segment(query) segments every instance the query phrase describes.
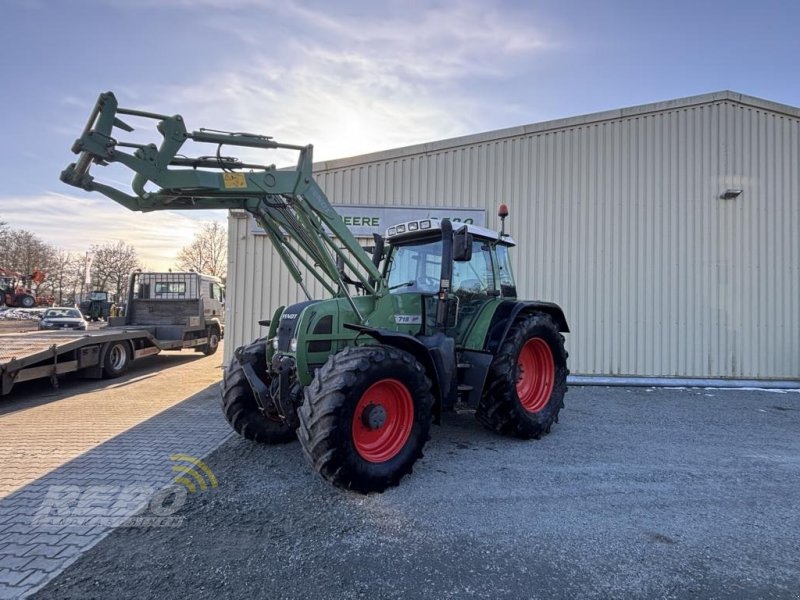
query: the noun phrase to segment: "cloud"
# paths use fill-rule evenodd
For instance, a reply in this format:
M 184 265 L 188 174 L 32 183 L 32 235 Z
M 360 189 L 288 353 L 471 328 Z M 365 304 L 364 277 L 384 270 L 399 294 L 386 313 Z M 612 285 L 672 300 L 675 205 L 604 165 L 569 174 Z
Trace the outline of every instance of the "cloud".
M 508 62 L 520 58 L 527 58 L 554 45 L 534 23 L 531 15 L 513 6 L 482 2 L 459 1 L 444 5 L 416 6 L 410 11 L 407 3 L 390 3 L 387 13 L 369 16 L 335 15 L 328 11 L 315 10 L 298 3 L 285 3 L 283 10 L 316 32 L 314 39 L 319 39 L 319 33 L 330 35 L 326 45 L 352 49 L 394 72 L 432 80 L 469 78 L 476 76 L 503 76 Z
M 343 157 L 461 134 L 468 131 L 468 106 L 459 111 L 459 101 L 451 101 L 451 111 L 431 100 L 422 90 L 376 68 L 374 64 L 357 57 L 331 55 L 318 53 L 313 60 L 287 71 L 278 79 L 270 74 L 271 68 L 263 62 L 246 72 L 230 73 L 210 88 L 208 82 L 166 90 L 164 96 L 172 105 L 179 106 L 190 127 L 197 128 L 201 126 L 267 134 L 283 142 L 298 144 L 314 143 L 317 160 Z M 251 158 L 240 150 L 240 157 Z
M 520 109 L 511 107 L 503 86 L 518 85 L 522 73 L 557 45 L 541 32 L 530 9 L 484 2 L 457 1 L 430 5 L 411 2 L 320 4 L 250 0 L 143 0 L 139 3 L 113 2 L 116 9 L 132 12 L 180 11 L 193 31 L 192 38 L 214 36 L 216 51 L 193 46 L 180 50 L 194 66 L 203 64 L 202 71 L 187 65 L 183 80 L 164 78 L 157 69 L 146 82 L 132 76 L 114 90 L 122 106 L 168 114 L 181 113 L 190 129 L 203 127 L 268 134 L 282 142 L 315 145 L 315 160 L 327 160 L 457 136 L 509 124 L 495 115 L 512 114 L 515 122 Z M 223 212 L 184 212 L 132 213 L 96 195 L 86 197 L 46 193 L 27 197 L 0 197 L 0 215 L 17 226 L 32 230 L 51 243 L 81 252 L 90 244 L 121 239 L 136 246 L 145 261 L 153 268 L 170 267 L 177 251 L 191 240 L 200 220 L 224 219 Z M 90 107 L 66 92 L 61 98 L 61 117 L 55 119 L 55 132 L 74 140 Z M 262 163 L 288 164 L 296 158 L 285 154 L 270 156 L 227 146 L 222 152 Z M 117 165 L 92 171 L 101 179 L 115 184 L 130 181 L 130 174 Z M 151 128 L 149 138 L 138 128 L 130 137 L 119 131 L 119 139 L 160 143 L 160 136 Z M 185 154 L 215 154 L 216 147 L 194 148 L 187 144 Z
M 163 86 L 155 99 L 149 97 L 146 108 L 167 113 L 181 112 L 190 127 L 208 127 L 268 134 L 285 143 L 314 143 L 317 160 L 338 158 L 461 135 L 483 129 L 503 106 L 487 106 L 488 97 L 502 96 L 502 85 L 516 85 L 518 73 L 557 45 L 543 34 L 530 12 L 510 5 L 498 6 L 481 2 L 452 2 L 439 6 L 391 2 L 361 7 L 356 4 L 315 6 L 309 3 L 206 0 L 192 15 L 202 14 L 203 25 L 218 31 L 230 49 L 227 55 L 215 56 L 217 63 L 197 80 Z M 165 0 L 166 4 L 182 6 L 183 0 Z
M 11 227 L 32 231 L 49 244 L 74 252 L 86 252 L 92 244 L 103 244 L 121 240 L 135 247 L 143 263 L 149 268 L 159 270 L 174 267 L 176 252 L 191 242 L 193 237 L 200 229 L 202 221 L 181 212 L 169 211 L 146 213 L 132 212 L 107 199 L 75 196 L 57 193 L 47 193 L 39 196 L 6 198 L 0 199 L 0 219 L 8 222 Z M 200 214 L 205 220 L 225 220 L 224 211 L 208 211 Z

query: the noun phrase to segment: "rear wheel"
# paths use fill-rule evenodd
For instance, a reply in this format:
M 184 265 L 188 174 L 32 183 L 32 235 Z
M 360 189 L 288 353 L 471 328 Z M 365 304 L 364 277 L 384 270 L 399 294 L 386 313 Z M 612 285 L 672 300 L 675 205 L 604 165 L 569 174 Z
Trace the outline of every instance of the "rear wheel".
M 411 354 L 391 347 L 373 346 L 349 347 L 329 358 L 306 389 L 304 402 L 299 412 L 298 438 L 306 456 L 317 471 L 336 486 L 364 493 L 384 491 L 388 487 L 397 485 L 402 477 L 410 473 L 413 465 L 422 455 L 423 446 L 428 439 L 434 399 L 424 369 Z
M 249 440 L 266 444 L 278 444 L 290 442 L 296 437 L 293 429 L 277 414 L 262 413 L 241 365 L 238 360 L 234 358 L 226 369 L 222 384 L 222 407 L 225 418 L 232 428 L 240 435 Z M 254 366 L 257 371 L 264 374 L 266 380 L 266 347 L 260 353 L 263 360 L 258 362 Z M 269 380 L 264 381 L 269 386 Z
M 129 345 L 125 342 L 112 342 L 106 350 L 103 366 L 103 372 L 106 378 L 114 378 L 123 375 L 128 369 L 130 365 L 130 352 Z
M 566 390 L 567 362 L 567 353 L 564 347 L 564 339 L 551 317 L 541 312 L 519 318 L 511 327 L 490 368 L 485 389 L 476 411 L 476 418 L 488 428 L 500 433 L 525 439 L 538 438 L 549 432 L 553 423 L 557 421 Z

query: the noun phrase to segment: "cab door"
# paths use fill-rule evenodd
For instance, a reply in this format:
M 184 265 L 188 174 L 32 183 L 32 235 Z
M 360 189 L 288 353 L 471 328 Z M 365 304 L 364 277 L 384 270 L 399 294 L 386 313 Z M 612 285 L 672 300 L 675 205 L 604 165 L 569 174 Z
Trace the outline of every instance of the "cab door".
M 490 304 L 494 304 L 500 293 L 495 281 L 495 268 L 492 247 L 488 241 L 474 239 L 471 258 L 468 262 L 453 262 L 452 293 L 456 301 L 456 345 L 462 346 L 479 320 L 483 312 Z

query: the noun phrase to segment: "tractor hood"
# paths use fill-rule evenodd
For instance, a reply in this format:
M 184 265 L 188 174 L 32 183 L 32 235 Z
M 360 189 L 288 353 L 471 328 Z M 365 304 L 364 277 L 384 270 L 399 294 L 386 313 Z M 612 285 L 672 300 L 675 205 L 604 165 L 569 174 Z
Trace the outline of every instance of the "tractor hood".
M 300 315 L 305 308 L 311 305 L 321 302 L 321 300 L 311 300 L 291 305 L 286 307 L 281 315 L 279 324 L 277 329 L 278 351 L 285 352 L 289 352 L 291 340 L 297 337 L 297 330 L 300 320 Z

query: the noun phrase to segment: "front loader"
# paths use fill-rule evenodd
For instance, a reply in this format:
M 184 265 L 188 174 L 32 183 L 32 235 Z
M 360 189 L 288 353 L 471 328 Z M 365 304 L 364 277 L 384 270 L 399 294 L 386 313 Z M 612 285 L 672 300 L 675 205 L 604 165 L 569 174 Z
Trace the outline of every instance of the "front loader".
M 181 117 L 120 108 L 113 93 L 101 94 L 82 135 L 71 148 L 79 157 L 60 174 L 63 182 L 90 191 L 97 191 L 134 211 L 218 209 L 244 210 L 254 216 L 308 300 L 276 309 L 271 319 L 259 321 L 269 330 L 266 336 L 236 350 L 222 382 L 222 411 L 233 429 L 249 440 L 273 445 L 298 439 L 313 468 L 334 485 L 364 493 L 384 491 L 411 471 L 429 437 L 430 425 L 458 406 L 473 407 L 478 422 L 499 433 L 527 439 L 548 434 L 563 405 L 568 369 L 563 334 L 569 331 L 562 309 L 552 303 L 518 300 L 508 252 L 516 244 L 508 234 L 470 225 L 455 228 L 449 220 L 423 218 L 390 227 L 384 236 L 375 236 L 371 255 L 361 246 L 312 177 L 312 147 L 282 144 L 267 136 L 204 129 L 188 132 Z M 229 156 L 222 149 L 230 146 L 259 150 L 296 151 L 299 157 L 295 169 L 285 169 Z M 122 142 L 113 137 L 114 130 L 134 131 L 122 118 L 154 119 L 162 138 L 159 145 Z M 134 172 L 130 192 L 96 181 L 90 173 L 91 164 L 121 163 Z M 214 144 L 215 154 L 191 158 L 179 153 L 186 142 Z M 312 299 L 304 280 L 308 276 L 316 278 L 329 299 Z M 503 205 L 500 212 L 502 224 L 508 212 Z

